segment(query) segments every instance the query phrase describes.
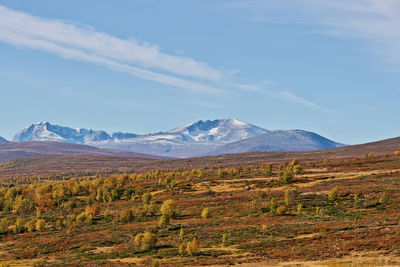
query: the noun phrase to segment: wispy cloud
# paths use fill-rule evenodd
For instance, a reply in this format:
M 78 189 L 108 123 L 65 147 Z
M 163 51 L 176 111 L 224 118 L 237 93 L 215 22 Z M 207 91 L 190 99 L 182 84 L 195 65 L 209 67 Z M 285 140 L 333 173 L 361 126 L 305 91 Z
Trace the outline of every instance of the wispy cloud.
M 163 52 L 155 45 L 130 39 L 123 39 L 98 31 L 93 28 L 59 20 L 46 19 L 10 9 L 0 5 L 0 42 L 4 42 L 12 45 L 49 52 L 65 58 L 97 64 L 143 79 L 183 89 L 210 95 L 224 95 L 227 91 L 231 93 L 240 92 L 237 94 L 252 93 L 274 99 L 295 103 L 312 108 L 324 110 L 314 103 L 287 91 L 271 91 L 272 87 L 276 87 L 275 83 L 268 81 L 261 81 L 255 84 L 238 82 L 233 77 L 238 71 L 229 71 L 223 72 L 209 66 L 206 63 L 182 56 L 172 55 Z M 214 108 L 221 108 L 220 104 L 215 103 L 214 99 L 195 102 L 199 105 Z M 262 1 L 253 1 L 249 0 L 250 6 L 255 7 L 263 3 Z M 239 7 L 246 2 L 236 2 L 231 4 Z
M 250 84 L 238 83 L 230 82 L 232 83 L 228 83 L 228 85 L 239 89 L 245 91 L 251 91 L 255 92 L 260 91 L 262 90 L 260 86 Z
M 335 110 L 324 107 L 303 97 L 297 95 L 287 90 L 280 89 L 276 83 L 269 81 L 264 81 L 256 84 L 238 83 L 229 83 L 229 85 L 240 89 L 245 92 L 251 93 L 255 93 L 266 96 L 266 97 L 283 101 L 297 104 L 305 106 L 309 108 L 316 109 L 334 115 L 340 115 L 340 113 Z
M 338 111 L 322 106 L 303 97 L 295 94 L 286 90 L 277 90 L 265 89 L 264 92 L 268 97 L 281 100 L 287 102 L 298 104 L 305 106 L 309 108 L 321 111 L 332 115 L 337 116 L 342 115 Z
M 400 28 L 400 1 L 396 0 L 331 0 L 327 1 L 315 0 L 271 0 L 267 1 L 261 0 L 239 0 L 227 2 L 226 5 L 233 8 L 239 8 L 247 11 L 251 13 L 251 18 L 256 21 L 271 23 L 296 23 L 318 25 L 322 26 L 322 32 L 348 38 L 357 38 L 365 41 L 369 50 L 381 57 L 385 62 L 390 62 L 395 69 L 400 70 L 400 33 L 398 29 Z
M 163 53 L 157 46 L 132 40 L 126 40 L 103 33 L 91 28 L 61 21 L 45 19 L 21 12 L 15 11 L 0 5 L 0 41 L 23 47 L 44 50 L 58 55 L 67 58 L 100 64 L 127 73 L 136 77 L 190 90 L 211 94 L 220 94 L 222 90 L 204 84 L 208 82 L 217 82 L 224 78 L 225 74 L 209 66 L 205 63 L 188 58 Z M 205 82 L 191 81 L 186 78 L 203 80 Z

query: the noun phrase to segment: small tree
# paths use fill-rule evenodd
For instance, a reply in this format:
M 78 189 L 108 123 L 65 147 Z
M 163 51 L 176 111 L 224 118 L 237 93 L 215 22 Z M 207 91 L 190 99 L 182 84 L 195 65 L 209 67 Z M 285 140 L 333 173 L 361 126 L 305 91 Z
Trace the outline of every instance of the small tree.
M 5 218 L 4 218 L 0 220 L 0 233 L 4 233 L 7 232 L 9 224 L 8 220 Z
M 228 241 L 228 237 L 226 233 L 225 232 L 222 236 L 222 245 L 225 246 L 227 245 Z
M 198 245 L 196 237 L 195 239 L 194 237 L 192 241 L 187 243 L 186 252 L 191 256 L 196 254 L 198 250 Z
M 133 241 L 133 246 L 134 244 L 135 249 L 140 250 L 149 250 L 155 247 L 157 239 L 155 235 L 153 233 L 149 232 L 144 232 L 146 233 L 138 233 L 135 237 Z
M 142 242 L 142 241 L 144 234 L 142 233 L 138 233 L 135 237 L 133 241 L 133 246 L 134 244 L 135 249 L 140 250 Z
M 45 223 L 46 223 L 44 219 L 40 219 L 36 221 L 35 227 L 36 231 L 44 231 L 45 229 Z
M 287 207 L 283 205 L 281 206 L 279 206 L 276 211 L 276 214 L 280 216 L 285 215 L 287 211 Z
M 386 192 L 383 192 L 379 199 L 379 203 L 382 204 L 387 204 L 389 200 L 388 196 L 387 196 Z
M 272 165 L 270 164 L 266 164 L 265 167 L 265 175 L 267 176 L 271 176 L 272 174 Z
M 181 226 L 179 235 L 180 239 L 183 239 L 184 235 L 184 230 Z
M 265 234 L 268 228 L 269 227 L 265 224 L 264 223 L 261 227 L 262 233 Z
M 63 227 L 63 223 L 59 218 L 56 222 L 55 227 L 57 230 L 61 230 Z
M 152 197 L 150 193 L 148 192 L 147 192 L 143 194 L 142 199 L 145 204 L 149 204 Z
M 163 215 L 167 215 L 171 218 L 175 219 L 178 216 L 179 212 L 176 207 L 176 203 L 171 199 L 167 200 L 165 200 L 162 205 L 160 209 L 160 210 Z
M 270 203 L 270 213 L 271 215 L 275 215 L 276 211 L 276 209 L 275 198 L 271 198 Z
M 209 208 L 205 208 L 202 210 L 201 217 L 202 219 L 206 219 L 210 217 L 210 212 Z
M 32 232 L 35 231 L 36 227 L 36 221 L 34 218 L 32 219 L 25 224 L 25 228 L 26 228 L 28 232 Z
M 293 173 L 296 175 L 301 174 L 303 171 L 302 167 L 300 166 L 302 165 L 295 165 L 293 168 Z
M 338 187 L 335 187 L 329 191 L 328 196 L 328 200 L 332 202 L 337 200 L 338 198 L 339 191 Z
M 141 246 L 142 250 L 149 250 L 155 247 L 157 239 L 155 235 L 153 233 L 149 232 L 145 232 L 142 239 L 142 243 Z
M 16 220 L 14 229 L 14 233 L 20 233 L 24 231 L 24 227 L 25 223 L 24 219 L 20 217 L 19 216 Z
M 88 212 L 84 212 L 75 217 L 77 218 L 75 219 L 77 226 L 91 225 L 92 223 L 92 215 L 87 213 Z
M 367 154 L 366 157 L 369 161 L 373 161 L 374 159 L 374 154 L 375 153 L 371 152 Z
M 126 209 L 122 211 L 119 217 L 119 220 L 122 222 L 126 223 L 131 222 L 134 218 L 133 211 L 130 209 Z
M 294 176 L 293 172 L 289 171 L 285 171 L 282 176 L 282 182 L 286 184 L 288 184 L 292 182 Z
M 157 259 L 153 259 L 152 263 L 152 267 L 159 267 L 160 265 L 159 261 Z
M 284 201 L 286 206 L 289 206 L 291 202 L 290 189 L 286 189 L 284 193 Z
M 282 166 L 278 166 L 277 175 L 278 179 L 280 179 L 281 181 L 283 172 L 283 167 Z
M 300 215 L 302 214 L 303 205 L 300 203 L 297 205 L 297 214 Z
M 320 207 L 316 207 L 315 213 L 317 214 L 317 215 L 321 213 L 321 211 Z
M 185 248 L 186 244 L 184 242 L 180 244 L 179 249 L 179 254 L 182 255 L 185 253 Z
M 170 224 L 170 219 L 169 215 L 165 214 L 163 214 L 160 218 L 158 224 L 159 227 L 164 227 Z
M 154 201 L 150 201 L 150 204 L 144 204 L 143 206 L 143 210 L 144 214 L 145 214 L 149 216 L 154 216 L 156 214 L 157 208 L 157 207 Z

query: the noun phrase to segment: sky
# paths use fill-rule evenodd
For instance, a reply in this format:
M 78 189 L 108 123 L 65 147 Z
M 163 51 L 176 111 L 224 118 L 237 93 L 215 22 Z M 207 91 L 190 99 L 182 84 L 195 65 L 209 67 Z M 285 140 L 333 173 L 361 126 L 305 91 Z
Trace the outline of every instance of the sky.
M 345 144 L 355 144 L 400 136 L 400 127 L 395 118 L 399 116 L 400 82 L 400 1 L 396 0 L 202 0 L 171 0 L 167 1 L 135 0 L 106 1 L 102 0 L 34 0 L 0 0 L 0 115 L 0 135 L 10 140 L 16 132 L 34 123 L 45 121 L 64 126 L 101 130 L 130 132 L 140 134 L 168 130 L 198 120 L 236 118 L 270 130 L 283 129 L 301 129 L 316 132 L 326 137 Z

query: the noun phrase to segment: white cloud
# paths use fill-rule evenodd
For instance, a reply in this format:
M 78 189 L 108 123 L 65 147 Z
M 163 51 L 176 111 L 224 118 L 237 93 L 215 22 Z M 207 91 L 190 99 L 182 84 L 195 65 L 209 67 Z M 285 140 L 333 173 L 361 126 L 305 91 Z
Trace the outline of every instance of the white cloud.
M 217 82 L 224 78 L 224 74 L 202 62 L 183 57 L 171 55 L 161 52 L 157 46 L 138 42 L 134 40 L 126 40 L 103 33 L 90 28 L 56 20 L 45 19 L 9 9 L 0 5 L 0 41 L 23 47 L 44 50 L 68 58 L 100 64 L 129 74 L 140 78 L 177 87 L 210 94 L 220 94 L 222 90 L 197 82 L 190 81 L 186 79 L 176 77 L 175 75 L 204 80 L 206 82 Z
M 227 84 L 230 86 L 232 86 L 244 91 L 258 91 L 262 90 L 259 86 L 255 85 L 240 83 L 234 83 L 232 82 Z
M 320 110 L 320 111 L 336 116 L 342 115 L 337 111 L 326 107 L 324 107 L 303 97 L 295 94 L 286 90 L 281 90 L 263 89 L 263 91 L 269 98 L 278 99 L 283 101 L 302 105 L 312 109 Z
M 273 99 L 292 102 L 313 108 L 317 108 L 329 112 L 331 110 L 324 109 L 312 102 L 286 91 L 271 91 L 271 87 L 275 87 L 275 83 L 268 81 L 261 81 L 256 84 L 252 84 L 236 82 L 232 77 L 235 72 L 222 72 L 210 67 L 205 63 L 184 57 L 172 55 L 161 52 L 157 46 L 132 40 L 127 40 L 115 37 L 88 27 L 66 22 L 36 17 L 26 13 L 15 11 L 0 5 L 0 41 L 17 46 L 46 51 L 65 58 L 98 64 L 139 78 L 210 95 L 219 95 L 224 94 L 226 90 L 235 88 L 242 92 L 257 93 Z M 197 101 L 197 104 L 213 108 L 222 107 L 211 101 Z M 250 6 L 255 7 L 262 1 L 249 1 Z M 241 6 L 248 2 L 237 2 L 236 5 Z M 216 87 L 207 84 L 218 85 Z M 217 87 L 225 88 L 223 90 Z
M 302 97 L 300 97 L 290 92 L 286 91 L 283 91 L 279 92 L 279 95 L 283 97 L 283 98 L 293 102 L 298 103 L 311 107 L 318 107 L 318 105 L 314 103 L 309 101 Z
M 252 19 L 259 22 L 276 23 L 296 23 L 318 25 L 322 26 L 322 32 L 348 38 L 357 38 L 365 41 L 369 50 L 381 57 L 386 62 L 390 62 L 395 69 L 400 70 L 400 27 L 400 1 L 396 0 L 303 0 L 271 0 L 267 1 L 261 0 L 241 0 L 228 2 L 226 5 L 233 8 L 238 8 L 251 12 Z

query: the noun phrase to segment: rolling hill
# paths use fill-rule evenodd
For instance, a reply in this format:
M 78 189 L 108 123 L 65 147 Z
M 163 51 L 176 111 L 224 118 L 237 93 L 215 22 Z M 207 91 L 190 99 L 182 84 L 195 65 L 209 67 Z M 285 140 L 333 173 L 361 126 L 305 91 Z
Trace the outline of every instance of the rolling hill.
M 133 152 L 99 148 L 85 145 L 67 143 L 48 141 L 35 141 L 31 142 L 0 142 L 0 162 L 16 159 L 36 156 L 57 155 L 78 155 L 76 154 L 85 155 L 110 156 L 153 159 L 159 159 L 160 157 L 138 153 Z

